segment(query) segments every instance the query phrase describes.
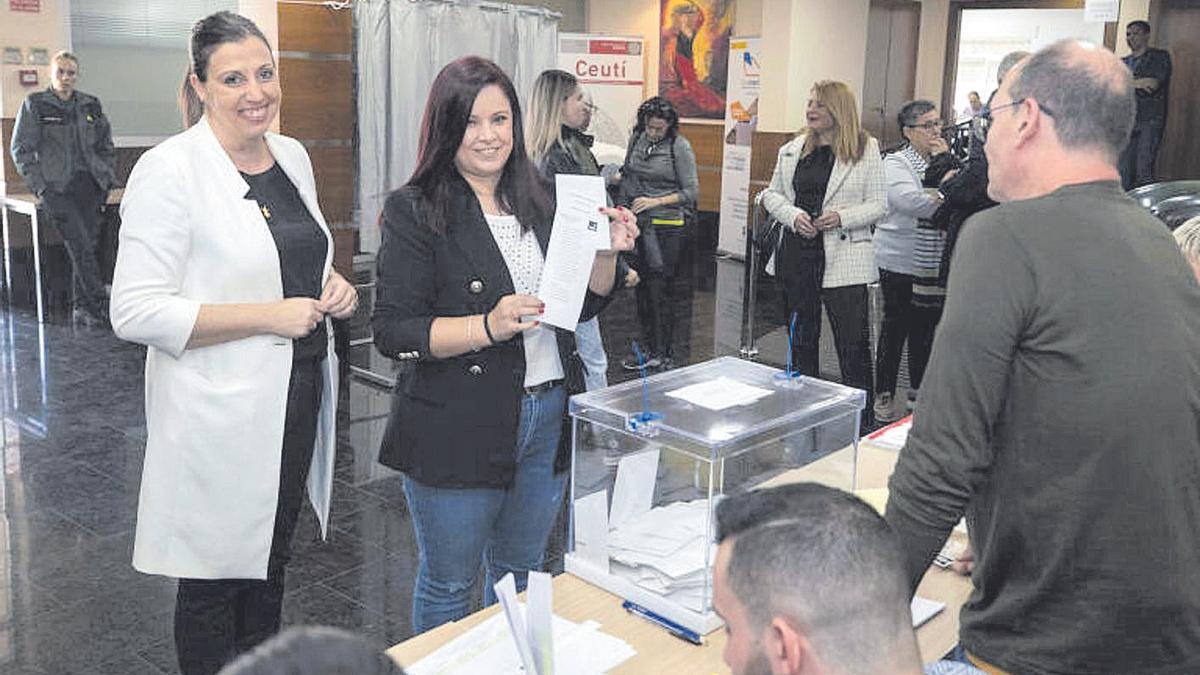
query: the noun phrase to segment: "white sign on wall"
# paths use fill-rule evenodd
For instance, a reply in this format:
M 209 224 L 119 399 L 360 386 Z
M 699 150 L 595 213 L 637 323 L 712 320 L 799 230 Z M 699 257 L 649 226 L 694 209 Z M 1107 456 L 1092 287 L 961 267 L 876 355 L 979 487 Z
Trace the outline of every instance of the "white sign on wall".
M 730 43 L 730 53 L 728 68 L 719 226 L 717 251 L 739 256 L 745 253 L 747 223 L 750 212 L 749 193 L 752 141 L 757 126 L 760 89 L 760 38 L 733 38 Z
M 600 164 L 623 163 L 626 144 L 636 118 L 636 112 L 644 97 L 644 50 L 642 38 L 585 34 L 559 33 L 558 68 L 576 76 L 583 87 L 591 95 L 595 109 L 589 131 L 597 139 L 592 149 Z

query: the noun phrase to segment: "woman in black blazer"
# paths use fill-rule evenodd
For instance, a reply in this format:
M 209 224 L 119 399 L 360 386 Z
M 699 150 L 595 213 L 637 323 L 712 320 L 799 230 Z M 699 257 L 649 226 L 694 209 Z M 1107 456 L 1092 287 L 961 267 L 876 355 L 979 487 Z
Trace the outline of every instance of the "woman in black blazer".
M 571 333 L 539 324 L 542 303 L 535 297 L 553 218 L 552 199 L 524 151 L 519 103 L 510 80 L 492 61 L 466 56 L 445 67 L 434 82 L 424 116 L 417 168 L 407 185 L 391 195 L 384 206 L 373 331 L 376 345 L 384 354 L 411 364 L 399 376 L 379 461 L 405 473 L 405 489 L 421 553 L 412 612 L 417 633 L 468 614 L 471 589 L 482 565 L 486 570 L 485 602 L 493 602 L 492 583 L 512 571 L 523 589 L 528 570 L 540 568 L 546 540 L 561 505 L 568 462 L 565 408 L 568 394 L 582 389 L 582 372 Z M 627 210 L 605 209 L 612 221 L 612 250 L 598 252 L 589 274 L 589 288 L 581 319 L 593 317 L 616 284 L 616 252 L 631 249 L 637 235 L 636 220 Z

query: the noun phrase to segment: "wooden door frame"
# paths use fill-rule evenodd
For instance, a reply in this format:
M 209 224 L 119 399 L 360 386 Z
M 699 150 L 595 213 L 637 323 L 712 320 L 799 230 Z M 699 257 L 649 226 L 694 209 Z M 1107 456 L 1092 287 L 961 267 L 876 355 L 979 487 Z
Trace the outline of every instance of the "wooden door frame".
M 915 93 L 915 86 L 919 60 L 920 30 L 921 23 L 920 12 L 920 5 L 912 0 L 870 0 L 869 5 L 873 7 L 878 7 L 888 10 L 900 10 L 914 15 L 916 22 L 916 41 L 912 55 L 913 73 L 913 79 L 908 88 L 909 94 L 904 98 L 911 99 Z M 891 38 L 892 26 L 889 20 L 889 35 L 888 64 L 890 67 L 891 51 Z M 868 113 L 865 100 L 866 94 L 865 89 L 863 93 L 862 117 L 865 118 Z M 891 121 L 885 115 L 883 121 L 885 131 L 888 127 Z M 878 138 L 882 149 L 887 131 Z M 885 91 L 883 103 L 886 111 L 888 97 Z
M 947 36 L 946 57 L 943 78 L 941 109 L 951 111 L 955 109 L 953 100 L 960 43 L 959 38 L 963 9 L 1083 9 L 1085 5 L 1084 0 L 951 0 Z M 1118 34 L 1118 22 L 1109 22 L 1105 24 L 1104 39 L 1104 46 L 1114 51 Z M 1161 0 L 1151 0 L 1151 18 L 1154 18 L 1155 7 Z

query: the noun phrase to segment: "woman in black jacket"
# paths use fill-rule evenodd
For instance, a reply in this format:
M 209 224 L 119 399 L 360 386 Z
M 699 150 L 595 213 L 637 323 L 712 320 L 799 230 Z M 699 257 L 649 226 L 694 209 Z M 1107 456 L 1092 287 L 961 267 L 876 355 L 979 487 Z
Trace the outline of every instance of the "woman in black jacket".
M 530 569 L 540 569 L 546 540 L 560 507 L 568 458 L 563 433 L 567 394 L 576 391 L 582 376 L 571 333 L 540 325 L 541 302 L 535 297 L 552 224 L 552 201 L 524 152 L 519 102 L 511 81 L 492 61 L 466 56 L 446 66 L 433 83 L 423 119 L 417 168 L 408 184 L 388 197 L 383 213 L 375 314 L 372 320 L 375 343 L 383 354 L 412 364 L 399 378 L 379 461 L 405 473 L 405 489 L 420 551 L 413 607 L 413 626 L 417 633 L 465 616 L 481 564 L 486 568 L 485 602 L 493 602 L 492 583 L 511 571 L 522 589 Z M 612 221 L 611 250 L 598 252 L 591 271 L 582 319 L 594 316 L 616 284 L 616 251 L 631 249 L 638 230 L 628 211 L 605 209 Z

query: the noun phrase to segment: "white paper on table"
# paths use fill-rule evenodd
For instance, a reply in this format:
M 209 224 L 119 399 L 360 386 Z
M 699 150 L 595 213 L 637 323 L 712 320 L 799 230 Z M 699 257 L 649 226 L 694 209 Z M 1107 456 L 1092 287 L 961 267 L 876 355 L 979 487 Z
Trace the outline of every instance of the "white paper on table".
M 532 655 L 528 638 L 529 634 L 522 616 L 521 606 L 518 602 L 515 587 L 515 581 L 512 573 L 508 573 L 494 585 L 497 598 L 507 620 L 512 638 L 526 673 L 533 675 L 538 675 Z
M 910 605 L 910 609 L 912 616 L 912 624 L 915 629 L 920 626 L 943 610 L 946 604 L 917 596 L 914 596 Z
M 555 675 L 552 630 L 552 596 L 551 575 L 543 572 L 530 571 L 528 575 L 526 618 L 528 629 L 528 640 L 537 675 Z
M 910 415 L 867 436 L 866 440 L 874 446 L 898 451 L 902 449 L 906 443 L 908 434 L 912 426 L 912 416 Z
M 598 210 L 607 204 L 603 178 L 594 176 L 560 175 L 556 177 L 557 205 L 550 240 L 545 257 L 537 296 L 546 306 L 540 317 L 541 322 L 574 332 L 578 323 L 597 249 L 610 247 L 610 229 L 608 218 Z
M 609 515 L 609 528 L 618 528 L 627 521 L 636 518 L 649 511 L 652 503 L 657 474 L 660 453 L 659 449 L 655 448 L 639 453 L 622 457 L 619 463 L 613 491 L 613 498 Z
M 574 513 L 575 554 L 607 573 L 609 569 L 609 556 L 608 537 L 609 533 L 608 514 L 608 494 L 606 489 L 576 500 L 573 505 Z
M 497 675 L 531 675 L 522 666 L 503 613 L 498 613 L 445 644 L 427 656 L 412 664 L 404 664 L 406 672 L 412 675 L 477 675 L 482 672 Z M 627 642 L 598 630 L 600 626 L 592 620 L 577 624 L 553 615 L 552 621 L 555 661 L 559 673 L 575 675 L 600 675 L 614 669 L 637 653 Z
M 719 411 L 731 407 L 753 403 L 774 393 L 773 391 L 748 385 L 728 377 L 723 376 L 684 387 L 667 393 L 671 397 L 678 398 L 713 411 Z

